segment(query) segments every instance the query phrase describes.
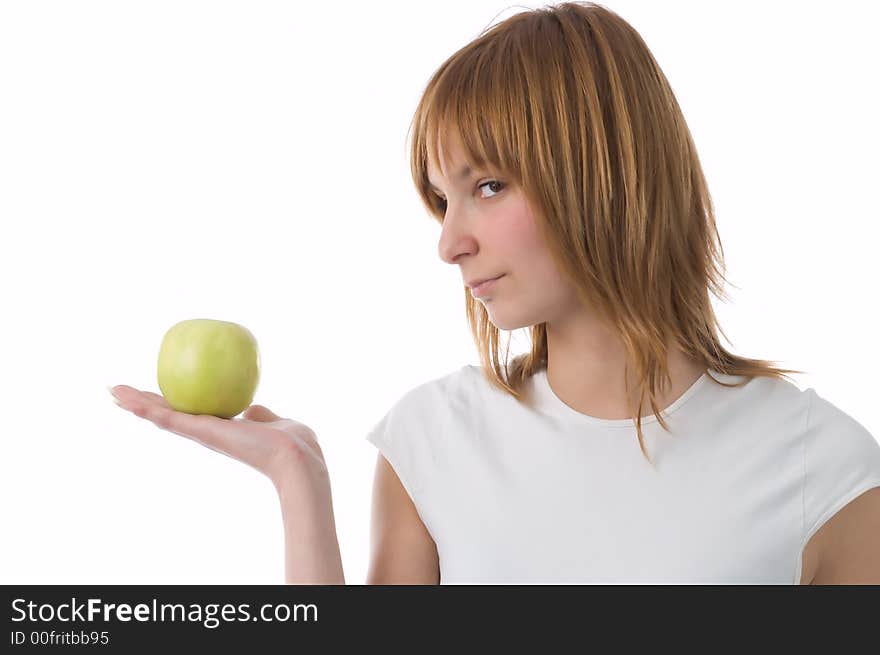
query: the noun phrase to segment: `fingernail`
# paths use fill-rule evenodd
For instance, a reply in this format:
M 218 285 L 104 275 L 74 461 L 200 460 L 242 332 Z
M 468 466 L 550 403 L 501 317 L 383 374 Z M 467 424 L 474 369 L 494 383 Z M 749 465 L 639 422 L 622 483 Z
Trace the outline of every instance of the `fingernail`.
M 118 399 L 114 393 L 111 386 L 107 385 L 107 389 L 111 395 L 113 401 L 116 405 L 121 407 L 122 406 Z

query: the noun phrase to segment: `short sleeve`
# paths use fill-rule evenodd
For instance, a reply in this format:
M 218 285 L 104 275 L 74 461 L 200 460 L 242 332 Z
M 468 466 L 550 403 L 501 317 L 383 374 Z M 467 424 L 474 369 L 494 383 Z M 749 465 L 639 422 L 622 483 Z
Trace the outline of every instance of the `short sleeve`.
M 407 429 L 407 407 L 406 399 L 400 399 L 368 433 L 366 439 L 378 449 L 395 471 L 403 486 L 416 506 L 421 505 L 418 501 L 425 481 L 420 477 L 418 470 L 418 455 L 415 442 L 418 436 L 411 428 Z
M 819 395 L 812 388 L 805 391 L 809 396 L 804 447 L 804 473 L 803 496 L 804 525 L 806 530 L 805 543 L 833 516 L 848 503 L 869 489 L 880 486 L 880 444 L 859 422 Z

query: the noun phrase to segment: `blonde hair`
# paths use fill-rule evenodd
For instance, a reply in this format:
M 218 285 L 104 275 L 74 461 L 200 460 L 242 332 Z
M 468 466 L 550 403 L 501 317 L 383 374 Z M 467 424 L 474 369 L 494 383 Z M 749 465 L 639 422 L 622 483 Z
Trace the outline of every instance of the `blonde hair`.
M 708 377 L 723 387 L 739 387 L 754 377 L 784 378 L 803 371 L 776 368 L 772 362 L 736 356 L 722 346 L 709 292 L 725 299 L 723 249 L 718 236 L 710 194 L 689 129 L 671 87 L 640 35 L 618 15 L 596 3 L 569 2 L 519 13 L 487 29 L 444 62 L 429 80 L 412 120 L 411 171 L 418 193 L 431 215 L 442 223 L 443 201 L 429 188 L 427 160 L 438 163 L 435 137 L 456 133 L 472 167 L 490 167 L 517 183 L 535 211 L 535 220 L 559 269 L 576 290 L 580 301 L 605 318 L 619 333 L 638 382 L 639 398 L 649 395 L 652 411 L 665 431 L 670 432 L 657 407 L 656 392 L 663 379 L 670 386 L 666 345 L 671 342 L 713 371 L 746 378 L 733 385 Z M 547 324 L 529 326 L 531 350 L 509 362 L 509 337 L 503 367 L 500 362 L 500 330 L 489 321 L 486 310 L 465 288 L 466 313 L 488 382 L 521 401 L 527 380 L 547 365 Z M 654 466 L 643 445 L 641 399 L 637 408 L 630 406 L 642 453 Z

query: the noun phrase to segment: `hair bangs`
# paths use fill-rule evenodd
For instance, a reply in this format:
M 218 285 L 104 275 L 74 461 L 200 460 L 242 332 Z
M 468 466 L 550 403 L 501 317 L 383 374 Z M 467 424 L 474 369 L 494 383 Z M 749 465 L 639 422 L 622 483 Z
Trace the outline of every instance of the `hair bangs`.
M 432 190 L 428 175 L 428 161 L 438 170 L 448 167 L 445 145 L 455 136 L 461 145 L 466 164 L 475 169 L 490 169 L 517 185 L 523 178 L 520 155 L 525 142 L 528 92 L 521 77 L 516 75 L 515 45 L 510 38 L 489 39 L 490 32 L 451 56 L 431 79 L 415 112 L 411 127 L 413 134 L 410 156 L 412 178 L 421 199 L 431 215 L 437 220 L 443 220 L 442 199 Z M 441 165 L 440 150 L 445 154 Z

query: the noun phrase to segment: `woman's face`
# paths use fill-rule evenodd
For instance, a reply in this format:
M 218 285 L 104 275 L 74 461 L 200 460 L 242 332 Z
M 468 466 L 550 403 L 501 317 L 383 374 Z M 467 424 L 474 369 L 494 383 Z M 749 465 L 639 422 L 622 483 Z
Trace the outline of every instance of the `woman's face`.
M 475 296 L 485 307 L 492 323 L 500 329 L 512 330 L 545 322 L 562 321 L 579 307 L 574 292 L 559 272 L 540 234 L 531 208 L 522 191 L 509 180 L 497 177 L 489 170 L 476 170 L 459 177 L 467 164 L 457 136 L 450 134 L 448 143 L 440 143 L 437 148 L 442 169 L 437 171 L 428 157 L 428 177 L 437 194 L 446 200 L 446 207 L 438 249 L 442 261 L 459 266 L 464 283 L 504 275 L 484 292 L 477 291 Z

